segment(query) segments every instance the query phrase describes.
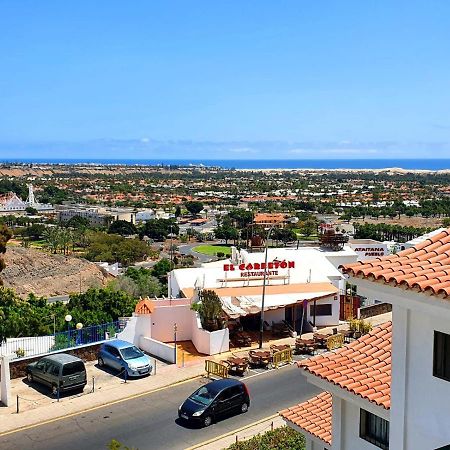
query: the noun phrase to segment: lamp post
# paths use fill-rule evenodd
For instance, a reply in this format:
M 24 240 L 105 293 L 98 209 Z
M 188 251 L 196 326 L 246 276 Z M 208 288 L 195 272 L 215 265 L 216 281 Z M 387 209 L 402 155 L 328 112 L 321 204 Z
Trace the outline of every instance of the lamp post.
M 67 322 L 67 347 L 70 347 L 70 323 L 72 319 L 72 316 L 69 314 L 68 313 L 65 317 L 65 321 Z
M 268 250 L 268 244 L 271 233 L 277 223 L 274 223 L 268 230 L 265 247 L 265 256 L 263 278 L 263 282 L 262 299 L 261 304 L 260 323 L 260 327 L 259 348 L 261 349 L 263 345 L 264 318 L 264 311 L 265 295 L 267 275 Z
M 65 320 L 67 323 L 68 332 L 70 332 L 70 323 L 72 319 L 72 316 L 69 314 L 68 313 L 65 317 Z

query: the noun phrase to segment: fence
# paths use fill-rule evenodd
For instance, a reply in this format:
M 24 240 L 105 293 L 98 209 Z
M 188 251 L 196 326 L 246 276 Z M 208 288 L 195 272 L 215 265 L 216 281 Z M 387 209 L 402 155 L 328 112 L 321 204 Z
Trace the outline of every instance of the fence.
M 0 344 L 0 356 L 9 355 L 11 360 L 42 355 L 71 348 L 75 348 L 94 343 L 100 342 L 113 337 L 124 328 L 124 321 L 114 322 L 77 329 L 70 329 L 67 331 L 55 333 L 55 335 L 17 338 L 8 338 L 5 342 Z
M 290 364 L 291 363 L 293 358 L 292 355 L 292 349 L 286 349 L 281 351 L 273 353 L 273 365 L 276 369 L 282 363 L 286 363 Z
M 206 360 L 205 363 L 205 370 L 207 373 L 208 378 L 209 378 L 211 374 L 216 375 L 222 378 L 227 378 L 228 376 L 228 367 L 224 365 L 211 360 Z
M 344 335 L 342 334 L 336 334 L 329 337 L 326 342 L 327 348 L 329 351 L 342 347 L 344 342 Z

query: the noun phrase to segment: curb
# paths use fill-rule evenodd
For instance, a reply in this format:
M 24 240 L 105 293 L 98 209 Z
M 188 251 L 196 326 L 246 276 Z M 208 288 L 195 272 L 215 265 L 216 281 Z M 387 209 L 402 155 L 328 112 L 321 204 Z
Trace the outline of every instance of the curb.
M 53 418 L 23 426 L 0 432 L 0 437 L 16 433 L 17 432 L 34 428 L 61 420 L 97 410 L 109 406 L 121 403 L 130 400 L 141 397 L 179 385 L 192 381 L 196 379 L 203 378 L 203 374 L 188 377 L 175 382 L 174 383 L 156 388 L 142 392 L 129 395 L 126 397 L 108 402 L 104 402 L 100 404 L 87 408 L 71 413 L 58 416 Z
M 230 436 L 245 430 L 252 427 L 256 426 L 262 423 L 275 418 L 280 414 L 276 413 L 272 415 L 264 418 L 252 423 L 231 431 L 216 437 L 187 448 L 184 450 L 194 450 L 210 444 L 219 440 Z

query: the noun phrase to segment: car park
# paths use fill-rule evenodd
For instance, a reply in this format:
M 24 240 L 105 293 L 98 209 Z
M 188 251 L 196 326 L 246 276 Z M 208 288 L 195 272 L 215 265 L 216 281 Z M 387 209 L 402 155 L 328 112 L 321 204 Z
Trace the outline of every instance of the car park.
M 116 339 L 103 344 L 100 349 L 98 356 L 98 365 L 101 367 L 107 366 L 121 373 L 124 372 L 127 376 L 134 377 L 148 375 L 150 374 L 152 370 L 151 359 L 139 349 L 131 343 L 123 340 Z
M 27 379 L 29 383 L 36 382 L 48 386 L 54 395 L 63 392 L 71 390 L 83 390 L 87 382 L 86 371 L 84 363 L 81 359 L 69 354 L 60 353 L 43 357 L 39 360 L 28 365 L 26 369 Z
M 245 384 L 238 380 L 226 378 L 214 381 L 203 386 L 198 389 L 185 400 L 178 410 L 178 415 L 180 419 L 198 424 L 207 427 L 216 419 L 237 412 L 246 413 L 250 405 L 250 398 L 248 390 Z

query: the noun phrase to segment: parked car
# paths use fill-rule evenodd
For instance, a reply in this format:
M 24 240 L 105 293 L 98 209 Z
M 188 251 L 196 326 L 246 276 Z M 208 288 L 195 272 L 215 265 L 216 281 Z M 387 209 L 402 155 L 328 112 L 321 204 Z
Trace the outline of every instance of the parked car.
M 121 372 L 125 370 L 128 376 L 141 376 L 150 374 L 152 370 L 151 359 L 139 349 L 131 343 L 121 340 L 112 340 L 102 345 L 98 355 L 98 364 L 100 367 L 107 366 Z
M 60 353 L 43 357 L 39 360 L 28 365 L 26 369 L 27 378 L 28 382 L 37 382 L 50 387 L 52 393 L 55 395 L 59 392 L 63 392 L 71 390 L 83 390 L 87 382 L 86 371 L 84 363 L 80 358 L 64 353 Z
M 250 398 L 248 390 L 245 384 L 238 380 L 232 379 L 221 379 L 209 383 L 201 387 L 188 397 L 179 408 L 178 413 L 179 418 L 196 423 L 206 427 L 210 425 L 217 417 L 226 415 L 235 412 L 246 413 L 250 405 Z

